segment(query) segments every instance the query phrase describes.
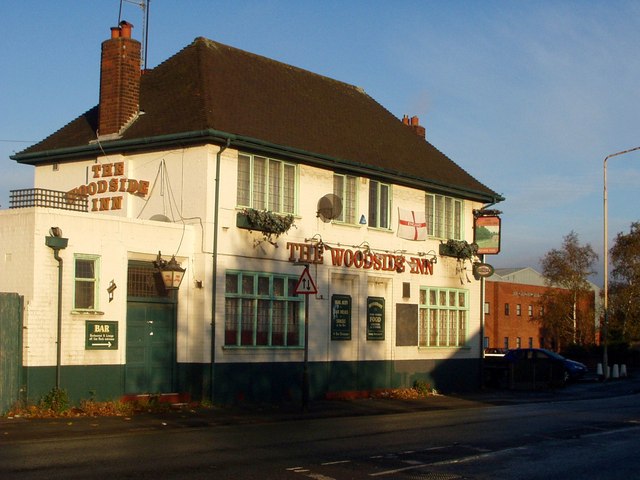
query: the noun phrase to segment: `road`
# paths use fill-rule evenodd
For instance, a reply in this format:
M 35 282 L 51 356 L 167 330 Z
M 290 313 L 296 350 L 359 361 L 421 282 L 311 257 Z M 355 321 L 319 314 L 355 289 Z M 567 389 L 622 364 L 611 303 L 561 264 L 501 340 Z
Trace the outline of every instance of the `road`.
M 632 479 L 640 469 L 640 457 L 637 453 L 637 440 L 640 434 L 640 396 L 636 394 L 611 398 L 468 408 L 370 416 L 309 419 L 271 423 L 256 422 L 236 425 L 200 426 L 162 430 L 142 428 L 108 433 L 0 442 L 0 479 L 123 479 L 132 478 L 304 480 L 388 479 L 585 479 Z

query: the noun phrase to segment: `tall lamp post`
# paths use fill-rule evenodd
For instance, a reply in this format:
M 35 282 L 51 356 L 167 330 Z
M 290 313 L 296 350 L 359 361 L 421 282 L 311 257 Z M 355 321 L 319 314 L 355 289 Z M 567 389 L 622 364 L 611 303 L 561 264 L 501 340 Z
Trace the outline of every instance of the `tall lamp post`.
M 635 151 L 640 150 L 640 146 L 629 149 L 608 155 L 604 160 L 603 165 L 603 173 L 604 185 L 603 194 L 604 226 L 604 244 L 603 248 L 604 268 L 604 298 L 603 305 L 604 309 L 603 330 L 603 340 L 604 344 L 603 355 L 603 375 L 606 380 L 608 377 L 608 292 L 608 208 L 607 185 L 607 172 L 606 168 L 608 159 Z

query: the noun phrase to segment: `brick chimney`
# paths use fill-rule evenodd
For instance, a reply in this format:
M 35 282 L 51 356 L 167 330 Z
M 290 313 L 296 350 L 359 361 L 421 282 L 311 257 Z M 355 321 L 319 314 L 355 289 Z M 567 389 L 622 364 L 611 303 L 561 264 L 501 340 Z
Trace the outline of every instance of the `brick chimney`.
M 426 138 L 426 131 L 425 127 L 424 127 L 419 124 L 419 120 L 418 116 L 414 116 L 410 118 L 406 115 L 404 115 L 402 121 L 403 124 L 409 126 L 413 130 L 415 134 L 422 138 Z
M 111 39 L 102 42 L 100 90 L 99 119 L 98 136 L 116 136 L 139 114 L 140 67 L 141 43 L 130 37 L 133 25 L 123 20 L 119 26 L 111 28 Z

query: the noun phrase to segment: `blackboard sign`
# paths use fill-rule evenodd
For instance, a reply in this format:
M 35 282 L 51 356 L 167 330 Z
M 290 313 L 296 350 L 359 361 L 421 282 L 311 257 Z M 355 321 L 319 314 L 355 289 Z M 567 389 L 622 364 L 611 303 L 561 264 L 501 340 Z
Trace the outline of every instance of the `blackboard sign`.
M 381 297 L 367 297 L 367 340 L 385 340 L 385 300 Z
M 351 340 L 351 296 L 345 295 L 332 295 L 331 300 L 331 340 Z

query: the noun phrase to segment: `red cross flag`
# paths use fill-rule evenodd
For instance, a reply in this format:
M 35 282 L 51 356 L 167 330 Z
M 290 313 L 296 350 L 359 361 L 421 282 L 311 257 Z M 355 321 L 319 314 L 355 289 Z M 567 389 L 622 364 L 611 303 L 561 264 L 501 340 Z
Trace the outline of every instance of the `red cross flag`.
M 405 239 L 414 240 L 427 240 L 427 226 L 425 218 L 425 212 L 419 212 L 406 210 L 399 208 L 398 211 L 398 236 Z

